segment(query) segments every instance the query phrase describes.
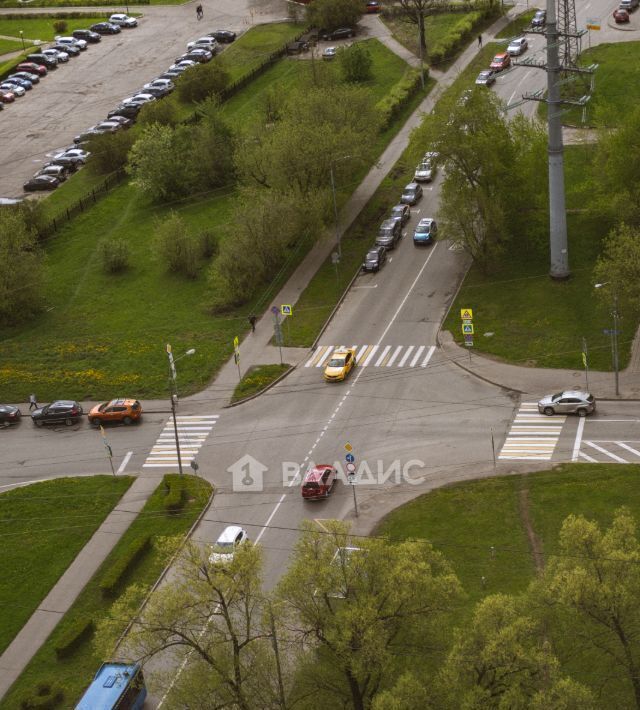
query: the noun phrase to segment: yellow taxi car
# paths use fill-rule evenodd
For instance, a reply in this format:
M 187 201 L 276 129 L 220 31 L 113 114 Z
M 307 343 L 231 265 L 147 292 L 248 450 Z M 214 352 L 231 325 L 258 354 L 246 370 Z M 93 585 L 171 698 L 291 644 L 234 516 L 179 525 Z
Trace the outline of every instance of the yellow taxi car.
M 353 348 L 339 348 L 333 352 L 324 369 L 324 379 L 327 381 L 341 381 L 345 380 L 347 376 L 356 365 L 356 350 Z

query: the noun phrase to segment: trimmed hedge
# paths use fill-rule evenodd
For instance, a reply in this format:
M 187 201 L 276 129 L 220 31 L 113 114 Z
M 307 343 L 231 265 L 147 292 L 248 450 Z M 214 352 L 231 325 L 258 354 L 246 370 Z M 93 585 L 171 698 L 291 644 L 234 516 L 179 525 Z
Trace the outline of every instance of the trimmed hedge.
M 99 586 L 102 595 L 106 598 L 112 598 L 116 596 L 119 587 L 124 577 L 137 563 L 146 553 L 151 547 L 151 537 L 147 536 L 142 538 L 134 540 L 127 548 L 123 550 L 121 555 L 105 573 L 100 581 Z
M 50 683 L 42 682 L 37 685 L 36 690 L 34 695 L 30 695 L 26 697 L 21 701 L 20 706 L 23 710 L 52 710 L 60 705 L 64 699 L 64 692 L 59 686 Z
M 407 71 L 402 79 L 392 87 L 388 94 L 377 103 L 376 107 L 382 116 L 381 130 L 385 130 L 392 122 L 419 89 L 421 85 L 421 80 L 420 71 L 416 69 L 412 69 Z M 425 68 L 425 80 L 428 72 Z
M 92 617 L 78 617 L 73 624 L 67 627 L 64 633 L 59 639 L 55 647 L 55 652 L 58 659 L 62 659 L 69 656 L 81 645 L 90 638 L 95 630 L 95 626 Z
M 436 65 L 446 61 L 455 55 L 459 50 L 467 45 L 474 36 L 478 33 L 478 29 L 485 24 L 488 19 L 501 15 L 500 5 L 496 3 L 488 6 L 481 10 L 477 10 L 461 18 L 440 41 L 433 50 L 429 51 L 429 64 Z
M 170 514 L 175 514 L 181 511 L 185 504 L 187 496 L 185 477 L 165 477 L 165 484 L 166 492 L 164 500 L 164 510 Z

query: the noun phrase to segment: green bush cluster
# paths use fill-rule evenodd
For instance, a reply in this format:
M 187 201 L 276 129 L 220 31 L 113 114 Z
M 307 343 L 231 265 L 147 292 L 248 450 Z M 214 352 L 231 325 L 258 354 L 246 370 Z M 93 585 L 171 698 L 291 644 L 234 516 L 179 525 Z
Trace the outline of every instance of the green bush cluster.
M 127 269 L 129 265 L 130 255 L 130 250 L 128 242 L 121 238 L 109 238 L 101 240 L 99 244 L 99 251 L 104 271 L 109 274 L 119 273 Z
M 166 494 L 163 502 L 166 513 L 175 514 L 182 510 L 186 502 L 187 497 L 186 482 L 186 478 L 181 476 L 165 477 L 165 482 Z
M 454 55 L 461 47 L 466 46 L 472 37 L 478 32 L 478 28 L 488 19 L 498 15 L 500 11 L 500 6 L 496 4 L 487 6 L 481 10 L 474 11 L 463 17 L 451 27 L 449 31 L 435 47 L 429 51 L 429 64 L 434 65 L 442 63 Z
M 27 696 L 21 701 L 20 706 L 23 710 L 52 710 L 60 705 L 64 699 L 64 693 L 62 689 L 56 685 L 46 682 L 41 682 L 36 687 L 35 694 Z
M 59 639 L 55 647 L 55 653 L 58 659 L 62 659 L 71 655 L 87 640 L 88 640 L 95 630 L 95 626 L 92 618 L 88 616 L 79 616 L 72 624 L 68 625 L 64 632 Z
M 68 24 L 66 20 L 57 20 L 53 23 L 53 27 L 56 33 L 61 34 L 67 32 Z
M 191 279 L 195 278 L 198 274 L 200 245 L 196 236 L 190 234 L 184 221 L 176 212 L 172 212 L 168 218 L 157 223 L 156 230 L 156 243 L 159 257 L 166 265 L 170 272 L 180 274 Z
M 111 598 L 116 596 L 119 587 L 124 577 L 137 563 L 146 553 L 151 547 L 151 536 L 145 536 L 140 538 L 132 540 L 131 544 L 123 551 L 121 555 L 116 561 L 105 573 L 100 582 L 99 586 L 102 596 L 106 598 Z
M 382 99 L 377 103 L 376 108 L 382 117 L 382 125 L 383 129 L 389 126 L 400 112 L 412 98 L 421 85 L 420 71 L 416 69 L 412 69 L 407 71 L 402 80 L 393 86 L 390 92 Z

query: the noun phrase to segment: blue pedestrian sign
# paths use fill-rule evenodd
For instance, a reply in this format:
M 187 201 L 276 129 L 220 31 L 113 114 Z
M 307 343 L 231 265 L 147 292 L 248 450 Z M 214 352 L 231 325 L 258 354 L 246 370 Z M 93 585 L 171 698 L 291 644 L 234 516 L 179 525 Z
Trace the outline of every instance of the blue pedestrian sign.
M 347 453 L 345 457 L 346 462 L 349 463 L 354 463 L 355 459 L 355 456 L 351 453 Z

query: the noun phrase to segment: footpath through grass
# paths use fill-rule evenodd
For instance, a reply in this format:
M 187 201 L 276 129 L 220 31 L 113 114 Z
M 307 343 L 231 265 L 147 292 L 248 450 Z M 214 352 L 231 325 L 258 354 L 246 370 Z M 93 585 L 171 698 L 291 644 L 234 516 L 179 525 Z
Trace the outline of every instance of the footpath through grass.
M 4 349 L 0 375 L 4 396 L 10 401 L 24 401 L 33 388 L 44 401 L 58 396 L 62 390 L 69 397 L 88 399 L 111 397 L 114 391 L 134 393 L 137 397 L 164 396 L 168 390 L 165 345 L 170 341 L 176 353 L 194 347 L 197 354 L 180 362 L 178 381 L 181 395 L 203 388 L 232 352 L 233 337 L 243 335 L 248 329 L 247 315 L 256 307 L 257 301 L 220 317 L 208 313 L 207 262 L 203 262 L 199 276 L 192 281 L 168 274 L 162 262 L 155 258 L 154 225 L 172 210 L 177 210 L 194 233 L 206 228 L 222 233 L 231 218 L 235 197 L 233 187 L 159 207 L 148 204 L 129 183 L 122 183 L 63 228 L 47 244 L 46 291 L 49 309 L 33 322 L 22 327 L 4 331 Z M 311 71 L 310 62 L 284 58 L 225 105 L 225 115 L 232 125 L 242 128 L 256 120 L 262 94 L 276 83 L 288 90 L 302 86 Z M 374 81 L 370 87 L 375 97 L 381 97 L 403 76 L 407 66 L 375 39 L 368 42 L 374 60 Z M 131 247 L 131 268 L 119 275 L 105 275 L 99 259 L 98 242 L 105 237 L 122 237 Z M 61 189 L 62 205 L 55 201 L 56 192 L 44 202 L 50 216 L 74 200 L 79 193 L 72 180 Z M 379 138 L 380 152 L 416 105 L 417 101 Z M 341 199 L 345 199 L 358 184 L 342 186 Z M 303 256 L 304 250 L 292 256 L 291 271 Z M 337 67 L 321 67 L 322 71 L 335 72 Z
M 251 368 L 243 375 L 242 379 L 236 387 L 232 396 L 231 401 L 236 402 L 243 399 L 258 393 L 287 371 L 291 366 L 285 363 L 283 364 L 258 365 Z
M 2 573 L 0 579 L 0 654 L 4 651 L 64 572 L 133 482 L 133 477 L 93 476 L 95 477 L 65 478 L 43 482 L 5 492 L 0 495 L 0 555 Z
M 563 521 L 570 514 L 581 514 L 605 527 L 610 525 L 615 510 L 622 505 L 629 507 L 636 518 L 640 520 L 640 489 L 637 485 L 640 466 L 611 464 L 567 464 L 543 472 L 461 483 L 433 491 L 394 511 L 381 523 L 376 532 L 396 539 L 427 538 L 452 564 L 468 595 L 454 614 L 454 625 L 463 627 L 470 617 L 474 605 L 486 595 L 501 592 L 511 594 L 523 591 L 534 578 L 534 567 L 520 510 L 523 490 L 527 491 L 528 507 L 534 531 L 541 541 L 545 558 L 558 550 L 558 536 Z M 606 675 L 602 667 L 602 660 L 588 655 L 576 655 L 574 639 L 553 638 L 563 668 L 578 680 L 589 685 L 607 701 L 606 707 L 630 707 L 629 691 L 616 673 Z
M 71 654 L 60 660 L 54 650 L 61 639 L 75 626 L 89 618 L 95 624 L 106 615 L 117 597 L 132 583 L 140 585 L 141 593 L 139 601 L 156 580 L 170 559 L 170 547 L 158 544 L 164 538 L 175 537 L 180 538 L 186 534 L 208 501 L 212 487 L 204 480 L 186 475 L 181 479 L 186 486 L 183 507 L 172 514 L 165 509 L 166 481 L 171 480 L 173 486 L 179 477 L 173 474 L 164 478 L 145 506 L 49 638 L 35 656 L 2 701 L 2 708 L 19 709 L 22 699 L 33 696 L 35 688 L 42 682 L 51 683 L 64 691 L 64 707 L 73 707 L 103 660 L 93 647 L 91 633 L 76 645 Z M 100 591 L 100 584 L 107 572 L 125 556 L 131 545 L 148 537 L 152 545 L 122 578 L 115 597 L 108 598 Z M 126 627 L 127 620 L 123 618 L 122 629 Z

